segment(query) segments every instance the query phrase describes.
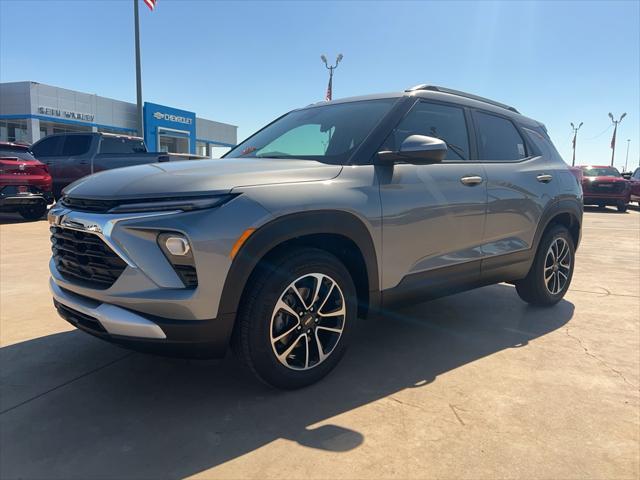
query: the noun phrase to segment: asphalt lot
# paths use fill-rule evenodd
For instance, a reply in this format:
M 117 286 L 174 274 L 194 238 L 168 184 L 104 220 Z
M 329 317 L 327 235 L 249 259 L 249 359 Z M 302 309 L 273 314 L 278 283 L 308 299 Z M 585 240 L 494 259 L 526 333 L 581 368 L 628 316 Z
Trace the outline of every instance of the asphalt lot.
M 552 309 L 535 309 L 521 302 L 510 285 L 496 285 L 389 313 L 384 319 L 361 323 L 357 341 L 336 371 L 320 383 L 298 392 L 276 392 L 256 383 L 229 358 L 221 361 L 193 361 L 162 358 L 131 353 L 74 330 L 55 313 L 47 287 L 49 246 L 47 222 L 21 223 L 15 216 L 0 216 L 0 478 L 14 478 L 340 478 L 581 478 L 639 478 L 640 470 L 640 213 L 587 210 L 573 283 L 566 299 Z

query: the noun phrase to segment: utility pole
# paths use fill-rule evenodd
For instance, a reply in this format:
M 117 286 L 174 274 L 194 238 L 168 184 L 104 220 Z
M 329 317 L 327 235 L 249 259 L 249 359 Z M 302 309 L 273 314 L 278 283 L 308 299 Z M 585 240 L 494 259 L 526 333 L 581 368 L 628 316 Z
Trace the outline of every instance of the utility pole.
M 630 139 L 627 139 L 627 149 L 625 163 L 624 172 L 627 172 L 628 160 L 629 155 Z
M 573 143 L 572 141 L 573 147 L 573 153 L 572 166 L 575 166 L 576 148 L 577 133 L 583 124 L 583 122 L 580 122 L 580 123 L 576 128 L 572 122 L 570 122 L 573 132 Z
M 623 113 L 618 120 L 615 120 L 613 115 L 614 114 L 610 113 L 608 115 L 614 125 L 614 130 L 611 142 L 612 154 L 611 162 L 611 166 L 614 166 L 615 148 L 617 129 L 618 124 L 621 122 L 626 115 L 626 113 Z
M 328 64 L 327 59 L 325 55 L 321 55 L 321 59 L 325 65 L 325 66 L 330 72 L 329 81 L 325 98 L 326 101 L 332 101 L 332 82 L 333 74 L 334 70 L 338 67 L 338 65 L 343 58 L 343 54 L 339 54 L 336 59 L 336 63 L 332 66 Z
M 143 127 L 142 98 L 141 66 L 140 53 L 140 44 L 139 23 L 138 0 L 133 0 L 134 8 L 135 38 L 136 75 L 137 112 L 136 117 L 136 127 L 138 136 L 142 137 L 144 136 Z

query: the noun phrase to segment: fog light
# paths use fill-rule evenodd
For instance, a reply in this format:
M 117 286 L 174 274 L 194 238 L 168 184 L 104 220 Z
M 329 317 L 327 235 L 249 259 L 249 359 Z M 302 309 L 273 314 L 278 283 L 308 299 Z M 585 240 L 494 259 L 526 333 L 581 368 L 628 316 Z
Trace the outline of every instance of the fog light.
M 165 245 L 167 250 L 171 255 L 178 256 L 184 256 L 188 254 L 190 250 L 190 246 L 188 241 L 184 237 L 174 236 L 168 236 L 165 240 Z

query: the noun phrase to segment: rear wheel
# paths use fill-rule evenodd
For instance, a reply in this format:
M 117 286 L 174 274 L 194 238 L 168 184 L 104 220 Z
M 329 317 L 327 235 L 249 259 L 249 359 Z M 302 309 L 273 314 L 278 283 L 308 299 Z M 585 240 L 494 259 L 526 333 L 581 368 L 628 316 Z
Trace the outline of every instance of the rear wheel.
M 45 203 L 42 202 L 37 204 L 19 208 L 18 212 L 24 219 L 29 220 L 36 220 L 42 218 L 47 211 L 47 207 Z
M 260 380 L 279 388 L 294 389 L 311 384 L 322 378 L 334 368 L 346 350 L 356 318 L 356 291 L 349 272 L 335 256 L 318 249 L 304 248 L 273 258 L 253 275 L 246 287 L 233 338 L 233 350 Z
M 524 301 L 531 304 L 543 306 L 552 306 L 562 299 L 569 287 L 573 275 L 575 247 L 571 236 L 567 228 L 561 225 L 554 225 L 544 235 L 540 243 L 533 263 L 527 277 L 515 284 L 517 292 Z

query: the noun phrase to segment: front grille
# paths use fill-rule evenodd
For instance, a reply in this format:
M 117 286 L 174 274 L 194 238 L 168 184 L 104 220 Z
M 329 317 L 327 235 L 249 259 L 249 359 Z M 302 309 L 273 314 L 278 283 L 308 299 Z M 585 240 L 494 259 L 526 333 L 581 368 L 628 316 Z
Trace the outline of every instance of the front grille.
M 64 206 L 72 209 L 78 211 L 97 213 L 106 213 L 111 209 L 119 205 L 121 202 L 114 200 L 99 200 L 75 198 L 64 196 L 60 203 Z
M 55 300 L 54 301 L 54 305 L 60 316 L 75 326 L 94 333 L 103 334 L 107 332 L 100 322 L 95 318 L 70 308 L 63 304 Z
M 625 190 L 626 184 L 623 182 L 590 182 L 588 185 L 587 191 L 593 193 L 603 194 L 610 193 L 621 193 Z
M 92 288 L 101 289 L 107 289 L 117 280 L 126 267 L 126 263 L 100 238 L 94 234 L 54 226 L 50 227 L 53 257 L 56 267 L 62 276 L 71 281 L 79 281 Z

